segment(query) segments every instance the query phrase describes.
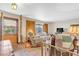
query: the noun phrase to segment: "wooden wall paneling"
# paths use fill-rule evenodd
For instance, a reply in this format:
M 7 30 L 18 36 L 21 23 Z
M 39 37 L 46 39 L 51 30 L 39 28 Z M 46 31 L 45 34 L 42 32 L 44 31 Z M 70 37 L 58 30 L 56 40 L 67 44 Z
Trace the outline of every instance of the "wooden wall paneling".
M 47 33 L 48 33 L 48 24 L 44 24 L 43 27 L 43 31 Z
M 17 35 L 15 34 L 16 35 L 6 34 L 4 35 L 3 36 L 3 40 L 9 40 L 13 43 L 17 43 Z
M 27 19 L 26 24 L 26 33 L 31 32 L 32 32 L 34 36 L 35 34 L 35 21 L 28 21 Z
M 3 16 L 3 12 L 1 12 L 0 15 L 0 42 L 2 39 L 2 22 Z

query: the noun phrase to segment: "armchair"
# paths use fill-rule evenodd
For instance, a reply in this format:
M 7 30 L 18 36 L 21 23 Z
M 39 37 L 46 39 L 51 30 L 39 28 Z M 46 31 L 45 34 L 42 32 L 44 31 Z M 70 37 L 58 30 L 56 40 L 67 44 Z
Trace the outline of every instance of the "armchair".
M 0 51 L 0 55 L 5 56 L 13 56 L 14 54 L 14 53 L 11 42 L 10 40 L 4 40 L 0 41 L 0 46 L 1 50 Z

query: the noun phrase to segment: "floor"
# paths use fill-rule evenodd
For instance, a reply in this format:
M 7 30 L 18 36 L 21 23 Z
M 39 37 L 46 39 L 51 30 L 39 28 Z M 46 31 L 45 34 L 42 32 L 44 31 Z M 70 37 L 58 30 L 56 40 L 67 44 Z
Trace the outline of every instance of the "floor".
M 41 56 L 41 48 L 39 47 L 37 48 L 26 48 L 20 49 L 15 51 L 15 56 Z
M 13 48 L 15 52 L 14 51 L 15 56 L 41 56 L 41 47 L 34 47 L 30 48 L 32 47 L 26 48 L 25 44 L 17 44 L 19 45 L 16 44 L 12 46 L 14 47 Z
M 17 48 L 15 50 L 15 56 L 41 56 L 41 47 L 36 47 L 30 48 L 26 48 L 25 45 L 21 45 L 23 44 L 16 46 Z M 46 52 L 44 47 L 43 56 L 47 55 L 45 56 L 49 56 L 49 51 Z M 61 55 L 60 51 L 57 51 L 56 54 L 57 56 L 61 56 L 60 53 Z M 63 53 L 63 56 L 68 56 L 68 55 L 67 51 L 66 53 Z

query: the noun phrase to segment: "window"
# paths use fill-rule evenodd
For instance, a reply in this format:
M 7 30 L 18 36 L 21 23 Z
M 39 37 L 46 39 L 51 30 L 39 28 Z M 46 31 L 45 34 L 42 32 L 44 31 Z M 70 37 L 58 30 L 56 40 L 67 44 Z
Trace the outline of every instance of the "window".
M 16 28 L 16 21 L 14 20 L 8 20 L 4 19 L 3 22 L 3 34 L 16 34 L 17 29 Z

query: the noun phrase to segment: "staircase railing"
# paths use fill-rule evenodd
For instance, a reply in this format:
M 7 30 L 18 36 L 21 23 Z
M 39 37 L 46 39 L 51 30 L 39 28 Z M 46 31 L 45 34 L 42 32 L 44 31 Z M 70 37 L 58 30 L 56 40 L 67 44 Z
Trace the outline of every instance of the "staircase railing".
M 41 56 L 51 56 L 50 53 L 53 51 L 52 57 L 53 56 L 79 56 L 77 53 L 73 52 L 68 49 L 63 48 L 56 46 L 45 43 L 42 43 L 41 50 Z M 60 53 L 60 55 L 57 55 L 58 52 L 57 51 L 61 52 Z M 48 46 L 48 50 L 49 50 L 47 53 L 47 48 Z M 52 47 L 53 49 L 52 51 L 51 49 Z M 63 55 L 66 54 L 68 55 Z M 46 54 L 48 53 L 48 55 Z

